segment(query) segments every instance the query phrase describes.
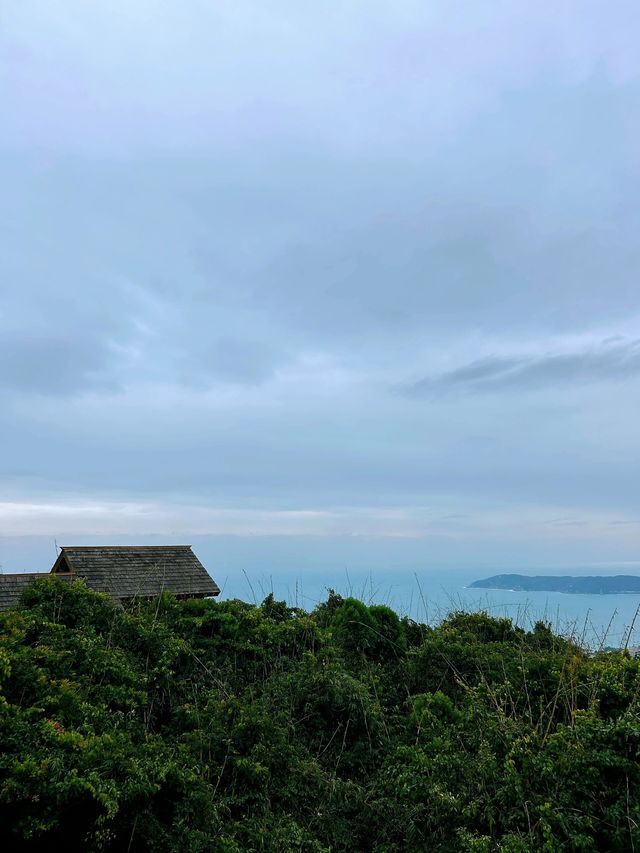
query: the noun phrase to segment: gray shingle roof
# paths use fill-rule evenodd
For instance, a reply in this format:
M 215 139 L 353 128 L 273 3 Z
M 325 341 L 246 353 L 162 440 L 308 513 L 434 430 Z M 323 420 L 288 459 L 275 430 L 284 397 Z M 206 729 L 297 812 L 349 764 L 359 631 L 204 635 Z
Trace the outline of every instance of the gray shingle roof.
M 138 597 L 154 596 L 164 591 L 170 591 L 179 597 L 205 597 L 218 595 L 220 590 L 193 552 L 189 545 L 172 546 L 119 546 L 91 547 L 63 547 L 51 572 L 70 571 L 77 577 L 84 578 L 91 589 L 108 593 L 114 598 L 120 600 Z
M 0 611 L 5 610 L 17 604 L 21 593 L 26 586 L 35 580 L 42 577 L 47 577 L 49 573 L 14 573 L 12 574 L 0 574 Z M 60 574 L 60 579 L 69 579 L 72 577 L 67 574 Z

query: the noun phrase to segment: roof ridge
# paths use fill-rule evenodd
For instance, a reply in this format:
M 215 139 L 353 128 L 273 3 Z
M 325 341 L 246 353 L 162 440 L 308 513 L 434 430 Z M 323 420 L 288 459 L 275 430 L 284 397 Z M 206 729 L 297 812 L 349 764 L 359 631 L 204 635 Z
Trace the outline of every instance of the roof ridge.
M 179 544 L 174 545 L 110 545 L 88 546 L 59 546 L 61 550 L 139 550 L 152 549 L 156 550 L 177 549 L 191 549 L 192 545 Z

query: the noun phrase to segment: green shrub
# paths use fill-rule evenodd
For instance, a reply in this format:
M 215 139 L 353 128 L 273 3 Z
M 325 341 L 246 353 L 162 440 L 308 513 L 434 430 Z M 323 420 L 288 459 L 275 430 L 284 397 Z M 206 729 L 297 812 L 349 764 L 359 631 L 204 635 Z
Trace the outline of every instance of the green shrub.
M 436 628 L 398 618 L 392 609 L 333 594 L 310 614 L 267 596 L 261 607 L 238 601 L 178 601 L 171 595 L 121 608 L 81 584 L 45 579 L 26 589 L 19 608 L 0 614 L 0 846 L 7 851 L 43 851 L 59 846 L 72 851 L 318 851 L 406 851 L 520 853 L 539 851 L 627 851 L 640 848 L 640 664 L 624 653 L 589 655 L 539 622 L 530 633 L 489 615 L 454 613 Z

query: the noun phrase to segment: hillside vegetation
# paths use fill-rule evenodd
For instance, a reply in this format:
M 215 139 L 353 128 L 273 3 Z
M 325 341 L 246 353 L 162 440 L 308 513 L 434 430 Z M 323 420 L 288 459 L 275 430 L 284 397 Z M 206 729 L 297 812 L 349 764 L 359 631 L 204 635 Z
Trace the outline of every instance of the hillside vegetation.
M 239 601 L 176 601 L 171 595 L 124 610 L 78 583 L 62 584 L 49 577 L 26 590 L 21 607 L 0 616 L 0 847 L 8 851 L 371 851 L 505 851 L 640 851 L 640 718 L 638 662 L 619 652 L 590 656 L 540 623 L 529 633 L 488 615 L 455 613 L 435 628 L 398 618 L 390 609 L 332 595 L 310 614 L 268 597 L 259 607 Z
M 549 591 L 576 594 L 640 594 L 640 577 L 627 575 L 595 576 L 528 576 L 517 574 L 501 574 L 473 582 L 470 586 L 476 588 L 500 589 L 526 591 Z

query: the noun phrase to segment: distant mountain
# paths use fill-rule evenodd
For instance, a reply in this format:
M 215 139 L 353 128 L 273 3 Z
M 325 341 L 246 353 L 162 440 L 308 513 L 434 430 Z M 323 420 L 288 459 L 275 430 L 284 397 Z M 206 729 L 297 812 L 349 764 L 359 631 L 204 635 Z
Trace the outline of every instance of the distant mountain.
M 470 586 L 476 588 L 499 589 L 521 591 L 540 591 L 570 593 L 597 594 L 631 593 L 640 594 L 640 577 L 626 575 L 604 576 L 584 576 L 580 577 L 566 576 L 528 576 L 516 574 L 502 574 L 473 582 Z

